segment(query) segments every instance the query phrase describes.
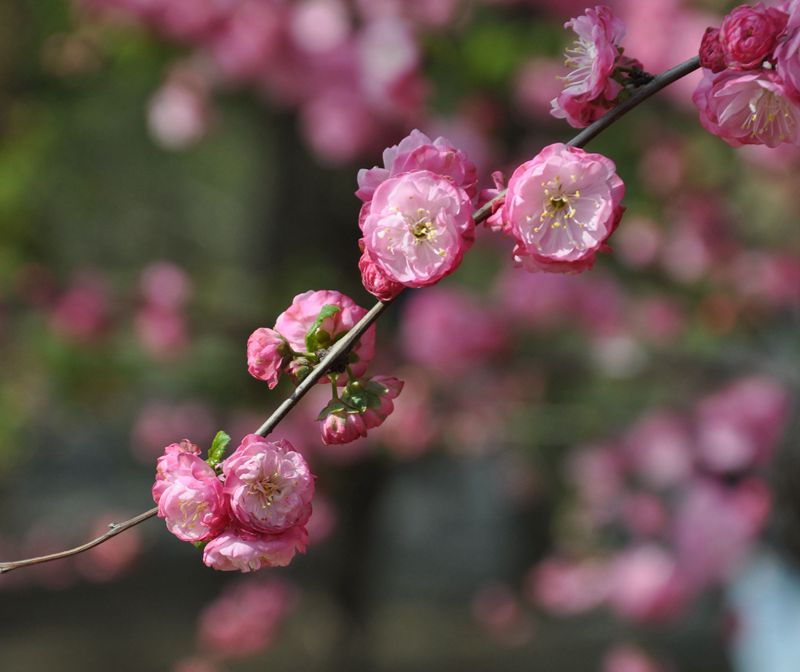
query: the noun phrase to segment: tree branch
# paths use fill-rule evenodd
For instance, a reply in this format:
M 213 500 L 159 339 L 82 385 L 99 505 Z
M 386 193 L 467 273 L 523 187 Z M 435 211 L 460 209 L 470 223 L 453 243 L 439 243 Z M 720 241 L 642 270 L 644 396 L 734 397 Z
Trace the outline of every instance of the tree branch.
M 392 302 L 378 301 L 358 323 L 330 349 L 325 357 L 254 433 L 266 437 L 317 382 L 336 359 L 349 351 L 362 335 L 383 313 Z M 630 111 L 662 89 L 699 68 L 699 57 L 696 56 L 656 76 L 648 83 L 636 89 L 630 98 L 611 110 L 598 120 L 580 132 L 566 144 L 581 148 Z M 61 559 L 82 553 L 141 523 L 157 514 L 157 506 L 124 522 L 110 525 L 110 530 L 99 537 L 80 546 L 57 553 L 18 561 L 0 563 L 0 574 L 23 567 Z M 472 216 L 476 224 L 483 222 L 492 213 L 493 209 L 505 195 L 505 190 L 496 197 L 477 210 Z

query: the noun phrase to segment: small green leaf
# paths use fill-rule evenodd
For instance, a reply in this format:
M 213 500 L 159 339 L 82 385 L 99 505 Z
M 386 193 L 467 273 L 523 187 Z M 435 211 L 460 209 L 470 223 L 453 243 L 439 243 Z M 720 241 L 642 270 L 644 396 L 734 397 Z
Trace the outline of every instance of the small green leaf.
M 207 462 L 210 466 L 215 467 L 221 462 L 223 458 L 228 445 L 232 438 L 226 433 L 221 430 L 216 435 L 208 452 Z
M 327 405 L 321 410 L 317 418 L 318 421 L 324 420 L 329 414 L 340 414 L 354 411 L 350 407 L 339 399 L 331 399 Z
M 197 542 L 192 542 L 192 545 L 197 549 L 202 551 L 208 543 L 208 541 L 199 541 Z
M 331 317 L 342 310 L 340 307 L 332 304 L 325 304 L 322 307 L 318 316 L 307 332 L 305 338 L 306 348 L 311 352 L 315 352 L 321 347 L 325 347 L 330 344 L 331 336 L 327 331 L 321 329 L 322 322 L 327 318 Z

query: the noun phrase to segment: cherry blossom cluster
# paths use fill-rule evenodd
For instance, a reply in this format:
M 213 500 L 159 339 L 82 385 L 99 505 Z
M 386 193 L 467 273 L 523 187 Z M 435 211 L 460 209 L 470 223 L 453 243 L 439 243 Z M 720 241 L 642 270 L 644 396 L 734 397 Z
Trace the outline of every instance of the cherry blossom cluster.
M 563 78 L 566 85 L 560 94 L 551 101 L 551 114 L 557 118 L 564 119 L 574 128 L 583 128 L 595 121 L 620 102 L 631 86 L 637 86 L 649 80 L 640 62 L 623 55 L 624 49 L 620 46 L 625 33 L 625 28 L 621 20 L 614 15 L 609 7 L 603 5 L 586 9 L 584 15 L 572 19 L 565 24 L 565 28 L 571 28 L 577 35 L 575 42 L 566 51 L 564 65 L 572 69 Z
M 250 572 L 263 568 L 288 565 L 297 551 L 304 552 L 307 544 L 306 524 L 311 516 L 311 502 L 314 492 L 314 478 L 303 456 L 287 441 L 270 442 L 255 434 L 248 435 L 227 459 L 221 460 L 229 439 L 221 432 L 214 441 L 207 460 L 201 459 L 199 447 L 187 440 L 167 446 L 157 462 L 156 478 L 152 491 L 159 517 L 165 519 L 167 527 L 177 538 L 203 546 L 203 563 L 217 570 Z
M 700 61 L 703 68 L 703 78 L 693 96 L 703 126 L 735 148 L 747 144 L 760 144 L 772 147 L 787 143 L 797 146 L 800 142 L 800 3 L 792 0 L 777 7 L 768 7 L 761 3 L 753 6 L 741 5 L 727 15 L 719 28 L 707 28 L 700 49 Z
M 250 336 L 247 346 L 248 370 L 252 376 L 267 383 L 270 389 L 276 386 L 282 373 L 287 375 L 298 385 L 323 358 L 334 344 L 351 330 L 367 312 L 348 297 L 334 290 L 307 291 L 295 297 L 291 306 L 278 316 L 274 328 L 259 328 Z M 319 415 L 322 439 L 325 444 L 337 444 L 346 443 L 367 435 L 367 430 L 380 426 L 393 410 L 393 401 L 404 387 L 402 381 L 388 376 L 364 377 L 375 350 L 375 327 L 370 327 L 349 352 L 329 369 L 328 376 L 332 384 L 332 398 Z

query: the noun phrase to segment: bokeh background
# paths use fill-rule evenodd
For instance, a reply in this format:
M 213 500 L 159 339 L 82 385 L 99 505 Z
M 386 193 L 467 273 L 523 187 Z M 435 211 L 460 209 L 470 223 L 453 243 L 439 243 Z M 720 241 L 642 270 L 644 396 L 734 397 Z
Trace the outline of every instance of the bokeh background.
M 394 415 L 366 440 L 345 446 L 322 447 L 314 417 L 326 400 L 312 394 L 277 431 L 308 455 L 319 478 L 309 553 L 285 569 L 237 577 L 203 568 L 199 553 L 153 520 L 86 555 L 0 576 L 0 668 L 6 671 L 175 670 L 516 670 L 574 672 L 796 672 L 800 667 L 800 462 L 797 409 L 800 392 L 800 242 L 797 149 L 731 148 L 701 130 L 691 105 L 691 77 L 641 107 L 589 146 L 613 158 L 628 188 L 626 218 L 594 270 L 579 276 L 533 275 L 511 268 L 509 244 L 484 231 L 456 274 L 433 289 L 404 293 L 378 325 L 380 353 L 371 370 L 407 380 Z M 218 428 L 238 439 L 255 428 L 290 389 L 269 390 L 246 373 L 244 344 L 255 327 L 270 326 L 295 295 L 308 289 L 339 289 L 369 307 L 358 273 L 356 171 L 380 162 L 380 151 L 415 128 L 447 137 L 473 157 L 487 187 L 493 170 L 509 171 L 550 142 L 567 140 L 574 131 L 548 115 L 569 34 L 561 24 L 585 5 L 567 0 L 6 0 L 0 4 L 0 560 L 65 549 L 150 506 L 154 464 L 164 445 L 186 436 L 207 447 Z M 703 31 L 732 6 L 715 0 L 615 0 L 612 5 L 628 27 L 625 50 L 655 73 L 693 56 Z

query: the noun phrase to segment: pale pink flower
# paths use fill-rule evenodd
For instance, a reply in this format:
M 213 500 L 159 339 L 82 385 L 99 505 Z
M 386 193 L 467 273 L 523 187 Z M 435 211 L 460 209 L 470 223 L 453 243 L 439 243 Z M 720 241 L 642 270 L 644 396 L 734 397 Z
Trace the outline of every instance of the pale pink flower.
M 165 519 L 167 527 L 175 536 L 184 541 L 196 542 L 209 540 L 219 534 L 228 522 L 222 486 L 213 468 L 198 456 L 199 448 L 185 439 L 179 444 L 171 444 L 165 448 L 165 454 L 157 460 L 156 480 L 152 489 L 153 498 L 158 507 L 158 516 Z
M 307 350 L 306 335 L 317 319 L 324 305 L 338 306 L 340 310 L 322 321 L 316 332 L 318 344 L 325 349 L 354 327 L 367 311 L 359 306 L 350 298 L 335 290 L 310 290 L 295 297 L 291 306 L 278 316 L 274 329 L 286 340 L 294 351 L 303 352 Z M 375 327 L 371 326 L 361 337 L 351 352 L 349 359 L 351 368 L 356 378 L 363 375 L 375 353 Z M 342 385 L 346 379 L 346 375 L 339 375 L 339 381 Z M 322 379 L 321 383 L 328 382 Z
M 365 420 L 359 413 L 355 412 L 340 411 L 331 413 L 325 416 L 321 423 L 321 437 L 324 445 L 341 444 L 348 443 L 367 436 L 367 428 Z
M 765 60 L 769 60 L 779 37 L 787 26 L 788 14 L 775 7 L 765 7 L 762 2 L 754 6 L 742 5 L 731 11 L 723 20 L 719 34 L 719 39 L 725 58 L 727 67 L 739 70 L 759 69 Z
M 508 223 L 517 244 L 514 250 L 514 264 L 531 271 L 579 272 L 592 267 L 597 253 L 605 249 L 605 242 L 618 225 L 624 209 L 621 203 L 625 190 L 624 184 L 615 171 L 615 164 L 606 157 L 558 143 L 546 147 L 533 159 L 520 165 L 512 175 L 503 209 L 503 217 Z
M 776 69 L 784 82 L 789 95 L 796 101 L 800 100 L 800 5 L 794 3 L 789 9 L 790 13 L 785 36 L 779 42 L 775 50 Z
M 287 566 L 297 552 L 305 552 L 307 541 L 307 533 L 304 525 L 296 525 L 279 534 L 269 535 L 255 535 L 242 530 L 229 529 L 210 541 L 205 547 L 202 560 L 206 566 L 222 571 L 236 571 L 247 572 L 256 571 L 263 568 Z
M 170 150 L 178 150 L 185 149 L 199 142 L 207 134 L 211 121 L 211 113 L 208 87 L 202 78 L 188 68 L 182 68 L 174 71 L 153 95 L 148 103 L 147 118 L 149 131 L 155 141 L 164 148 Z
M 360 170 L 357 177 L 359 188 L 355 195 L 367 204 L 373 197 L 378 186 L 390 178 L 409 172 L 425 170 L 450 179 L 454 185 L 464 190 L 471 200 L 476 195 L 477 171 L 475 165 L 466 155 L 451 144 L 446 138 L 440 137 L 433 141 L 421 131 L 415 129 L 398 144 L 384 150 L 383 157 L 384 166 Z
M 280 625 L 292 605 L 294 596 L 292 588 L 282 581 L 275 579 L 263 581 L 247 578 L 226 586 L 223 593 L 206 606 L 200 614 L 198 628 L 198 640 L 202 649 L 224 658 L 238 658 L 251 656 L 268 648 L 273 641 Z
M 679 574 L 676 560 L 665 550 L 653 544 L 644 544 L 628 548 L 615 559 L 611 573 L 609 587 L 609 602 L 612 607 L 621 617 L 637 621 L 647 621 L 660 620 L 674 616 L 681 611 L 684 606 L 687 595 Z
M 390 178 L 380 184 L 375 191 L 362 225 L 365 247 L 373 261 L 388 278 L 407 287 L 422 287 L 434 284 L 455 270 L 474 240 L 474 225 L 469 195 L 449 179 L 427 170 L 420 170 Z
M 789 97 L 784 83 L 775 71 L 765 70 L 740 72 L 730 69 L 713 76 L 709 71 L 704 71 L 703 79 L 693 95 L 693 100 L 700 113 L 700 122 L 707 130 L 721 138 L 731 146 L 736 147 L 746 144 L 763 144 L 773 148 L 783 143 L 799 144 L 800 109 Z
M 726 69 L 725 56 L 720 39 L 720 32 L 718 28 L 709 27 L 704 34 L 699 51 L 700 65 L 704 68 L 711 70 L 715 74 Z
M 362 279 L 362 283 L 366 290 L 381 301 L 389 301 L 397 296 L 404 289 L 403 285 L 392 280 L 374 263 L 364 246 L 362 238 L 360 245 L 363 251 L 358 264 Z
M 289 31 L 295 45 L 308 53 L 322 55 L 344 44 L 350 36 L 351 30 L 350 21 L 347 8 L 341 0 L 308 0 L 292 7 L 291 16 L 289 22 Z
M 165 310 L 178 310 L 183 307 L 192 294 L 192 285 L 191 280 L 185 271 L 175 264 L 165 261 L 160 261 L 151 264 L 144 269 L 140 278 L 140 291 L 148 305 L 155 306 Z
M 267 382 L 269 389 L 273 389 L 277 385 L 288 354 L 288 347 L 282 336 L 276 330 L 265 328 L 259 328 L 252 333 L 247 342 L 247 361 L 249 373 L 257 379 Z
M 182 314 L 172 309 L 166 309 L 156 305 L 146 305 L 137 312 L 134 323 L 137 338 L 142 348 L 155 358 L 164 359 L 178 355 L 188 344 L 188 335 L 186 321 Z
M 585 612 L 597 607 L 606 599 L 608 587 L 608 569 L 601 561 L 591 560 L 579 562 L 556 558 L 548 558 L 533 568 L 528 574 L 525 581 L 525 591 L 528 598 L 542 608 L 559 615 L 573 615 Z
M 225 477 L 224 492 L 229 499 L 231 513 L 245 529 L 251 532 L 276 534 L 295 526 L 305 524 L 311 515 L 311 503 L 314 491 L 314 478 L 304 458 L 285 439 L 273 442 L 251 433 L 244 438 L 233 454 L 222 462 L 222 470 Z
M 692 444 L 690 432 L 686 422 L 677 415 L 662 411 L 652 411 L 640 420 L 628 431 L 623 439 L 623 443 L 626 454 L 635 473 L 650 487 L 662 489 L 675 486 L 685 481 L 691 474 L 693 465 Z

